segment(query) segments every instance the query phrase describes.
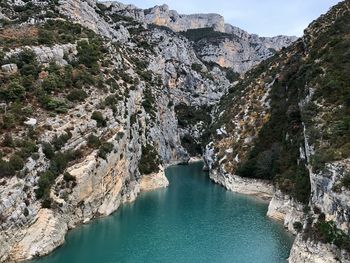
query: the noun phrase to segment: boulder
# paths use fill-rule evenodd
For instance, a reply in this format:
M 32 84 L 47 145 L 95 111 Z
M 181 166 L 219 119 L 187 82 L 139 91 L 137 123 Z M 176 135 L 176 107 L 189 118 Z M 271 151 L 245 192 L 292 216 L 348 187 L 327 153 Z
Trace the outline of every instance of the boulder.
M 8 74 L 13 74 L 17 73 L 18 69 L 17 65 L 15 64 L 4 64 L 6 65 L 2 65 L 1 68 L 2 71 Z

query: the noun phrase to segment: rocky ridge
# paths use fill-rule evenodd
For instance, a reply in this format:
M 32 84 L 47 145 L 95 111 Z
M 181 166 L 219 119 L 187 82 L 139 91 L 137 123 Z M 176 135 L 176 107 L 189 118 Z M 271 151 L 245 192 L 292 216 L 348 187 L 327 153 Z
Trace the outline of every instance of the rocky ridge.
M 203 14 L 183 15 L 169 9 L 168 5 L 157 6 L 144 10 L 132 5 L 126 5 L 116 2 L 104 2 L 113 14 L 114 13 L 132 18 L 142 23 L 160 26 L 164 26 L 176 32 L 189 32 L 190 35 L 198 35 L 194 40 L 194 46 L 198 56 L 204 61 L 210 63 L 216 63 L 222 67 L 233 68 L 235 72 L 244 73 L 265 59 L 271 56 L 277 51 L 288 46 L 298 38 L 294 37 L 285 36 L 267 37 L 260 37 L 255 34 L 251 34 L 237 27 L 225 23 L 224 19 L 221 15 L 215 14 Z M 215 30 L 216 34 L 212 34 L 211 29 Z

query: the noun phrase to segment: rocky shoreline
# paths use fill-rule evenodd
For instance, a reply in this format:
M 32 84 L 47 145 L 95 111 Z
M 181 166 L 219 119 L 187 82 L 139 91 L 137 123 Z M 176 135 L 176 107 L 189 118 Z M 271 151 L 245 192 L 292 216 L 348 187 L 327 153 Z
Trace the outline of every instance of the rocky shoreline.
M 289 196 L 274 188 L 271 183 L 262 180 L 243 178 L 236 175 L 224 174 L 211 169 L 210 174 L 210 179 L 231 191 L 238 193 L 252 196 L 268 202 L 269 204 L 267 214 L 267 216 L 282 223 L 288 232 L 289 232 L 296 236 L 288 260 L 289 263 L 308 263 L 312 262 L 319 263 L 350 262 L 349 254 L 333 245 L 321 243 L 303 239 L 302 234 L 298 234 L 293 225 L 296 222 L 304 222 L 305 220 L 304 206 L 294 200 Z
M 116 211 L 122 204 L 127 203 L 134 202 L 137 198 L 140 192 L 145 192 L 167 187 L 169 183 L 162 168 L 159 172 L 143 177 L 140 182 L 136 183 L 122 196 L 120 193 L 124 190 L 120 189 L 119 195 L 118 202 L 107 201 L 113 206 L 101 206 L 96 215 L 92 218 L 81 218 L 78 222 L 78 218 L 72 219 L 71 220 L 70 215 L 61 215 L 49 209 L 40 209 L 32 225 L 25 229 L 25 234 L 24 238 L 14 245 L 10 250 L 10 255 L 4 262 L 15 262 L 29 260 L 38 257 L 45 256 L 64 244 L 65 240 L 65 237 L 69 230 L 73 229 L 81 224 L 86 224 L 95 219 L 110 215 Z
M 209 175 L 210 179 L 214 181 L 214 182 L 223 186 L 228 190 L 239 193 L 254 196 L 265 201 L 270 201 L 273 196 L 273 185 L 266 181 L 254 179 L 249 179 L 240 177 L 236 175 L 225 174 L 223 175 L 218 174 L 216 171 L 210 171 Z

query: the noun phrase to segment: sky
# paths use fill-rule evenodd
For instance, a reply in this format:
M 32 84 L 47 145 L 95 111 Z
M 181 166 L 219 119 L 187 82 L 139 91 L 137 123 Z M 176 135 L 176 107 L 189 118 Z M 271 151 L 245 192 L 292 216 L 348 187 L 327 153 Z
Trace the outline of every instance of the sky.
M 177 11 L 181 14 L 206 13 L 217 13 L 223 15 L 226 22 L 239 27 L 251 33 L 259 34 L 261 36 L 289 35 L 302 36 L 303 32 L 307 25 L 317 18 L 322 14 L 327 12 L 329 8 L 339 2 L 339 0 L 213 0 L 209 1 L 199 0 L 117 0 L 126 4 L 133 4 L 142 8 L 149 8 L 157 5 L 168 4 L 170 8 Z

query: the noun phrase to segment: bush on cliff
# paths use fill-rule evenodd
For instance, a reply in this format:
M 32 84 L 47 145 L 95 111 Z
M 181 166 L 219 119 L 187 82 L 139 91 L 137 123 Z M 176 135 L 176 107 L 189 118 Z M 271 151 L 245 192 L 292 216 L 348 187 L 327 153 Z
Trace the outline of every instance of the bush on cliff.
M 159 171 L 159 167 L 160 161 L 157 153 L 154 147 L 155 146 L 153 146 L 149 144 L 144 145 L 146 146 L 142 146 L 142 155 L 138 166 L 140 173 L 146 175 L 157 172 Z

